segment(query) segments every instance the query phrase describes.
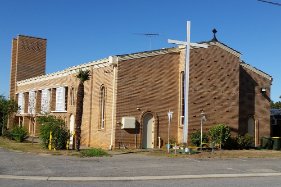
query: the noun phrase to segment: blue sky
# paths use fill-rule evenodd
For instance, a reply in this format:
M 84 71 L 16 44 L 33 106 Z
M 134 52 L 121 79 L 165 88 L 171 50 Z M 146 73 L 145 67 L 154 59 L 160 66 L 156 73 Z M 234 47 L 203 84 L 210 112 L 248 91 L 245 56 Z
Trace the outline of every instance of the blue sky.
M 9 82 L 11 47 L 11 40 L 19 34 L 41 37 L 48 39 L 47 50 L 47 73 L 63 70 L 68 67 L 114 55 L 141 51 L 150 49 L 149 38 L 135 33 L 160 33 L 158 37 L 152 38 L 152 50 L 172 46 L 167 43 L 167 39 L 185 40 L 186 34 L 186 21 L 191 20 L 191 41 L 196 42 L 209 40 L 213 37 L 211 30 L 215 27 L 218 31 L 217 36 L 219 40 L 242 53 L 242 59 L 257 68 L 271 75 L 273 79 L 271 99 L 278 102 L 281 94 L 281 75 L 280 71 L 281 53 L 281 6 L 276 6 L 255 0 L 156 0 L 31 0 L 0 0 L 0 7 L 0 94 L 9 95 Z M 274 0 L 280 4 L 281 0 Z

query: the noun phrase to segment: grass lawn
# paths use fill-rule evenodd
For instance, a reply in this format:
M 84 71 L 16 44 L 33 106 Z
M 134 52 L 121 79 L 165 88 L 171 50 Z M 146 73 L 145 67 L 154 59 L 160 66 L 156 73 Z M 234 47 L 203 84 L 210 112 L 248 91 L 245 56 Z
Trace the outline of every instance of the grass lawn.
M 120 154 L 132 154 L 130 153 L 138 154 L 142 154 L 152 156 L 161 156 L 175 158 L 183 158 L 185 157 L 197 159 L 217 159 L 240 158 L 281 158 L 281 151 L 269 150 L 253 150 L 255 149 L 249 150 L 217 150 L 213 152 L 207 151 L 198 152 L 195 154 L 174 154 L 174 150 L 171 149 L 170 154 L 167 154 L 166 150 L 132 150 L 124 149 L 118 150 L 111 151 L 109 155 Z M 107 152 L 100 149 L 91 149 L 91 148 L 83 150 L 83 149 L 79 152 L 72 150 L 51 150 L 45 149 L 38 143 L 32 143 L 27 141 L 22 143 L 17 142 L 0 136 L 0 147 L 7 149 L 33 153 L 38 154 L 62 155 L 83 157 L 102 156 L 108 156 Z
M 41 144 L 37 143 L 34 143 L 27 141 L 20 143 L 9 139 L 4 137 L 0 137 L 0 147 L 11 150 L 15 150 L 19 151 L 28 152 L 39 154 L 45 154 L 58 155 L 77 156 L 81 156 L 81 153 L 74 150 L 52 150 L 44 149 Z

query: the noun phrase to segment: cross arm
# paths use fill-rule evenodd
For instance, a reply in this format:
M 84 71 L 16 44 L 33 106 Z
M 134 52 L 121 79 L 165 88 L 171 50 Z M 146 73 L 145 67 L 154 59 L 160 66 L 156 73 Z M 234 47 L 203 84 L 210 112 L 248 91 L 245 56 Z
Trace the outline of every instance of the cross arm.
M 168 43 L 170 43 L 180 45 L 186 45 L 184 46 L 188 45 L 188 43 L 184 41 L 180 41 L 176 40 L 168 39 Z M 206 48 L 209 46 L 205 44 L 191 43 L 190 42 L 190 46 L 193 47 L 199 47 Z

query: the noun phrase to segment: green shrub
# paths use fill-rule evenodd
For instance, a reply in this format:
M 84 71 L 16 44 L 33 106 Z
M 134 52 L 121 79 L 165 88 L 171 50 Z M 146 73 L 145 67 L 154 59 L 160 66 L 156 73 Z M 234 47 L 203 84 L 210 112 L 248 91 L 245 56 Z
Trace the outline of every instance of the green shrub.
M 48 148 L 50 136 L 50 132 L 52 132 L 52 148 L 59 149 L 65 149 L 66 147 L 67 140 L 69 139 L 69 133 L 66 127 L 64 120 L 61 119 L 51 115 L 47 115 L 49 116 L 39 116 L 37 120 L 40 125 L 40 133 L 39 138 L 41 139 L 43 147 Z
M 81 150 L 81 152 L 80 152 L 82 157 L 97 157 L 108 156 L 108 153 L 102 149 L 100 148 L 94 148 L 90 149 Z
M 227 126 L 223 124 L 220 124 L 216 125 L 210 128 L 209 133 L 210 137 L 212 142 L 216 144 L 219 144 L 220 148 L 223 146 L 224 146 L 225 142 L 229 139 L 231 135 L 230 132 L 230 128 Z
M 252 146 L 253 142 L 253 137 L 249 134 L 248 133 L 243 136 L 239 135 L 238 134 L 237 141 L 238 145 L 240 149 L 248 149 Z
M 200 146 L 201 144 L 201 131 L 199 130 L 194 131 L 191 135 L 191 143 L 195 146 Z M 208 136 L 207 134 L 203 132 L 202 135 L 202 142 L 204 143 L 208 143 Z
M 24 127 L 20 126 L 16 126 L 11 130 L 10 135 L 11 137 L 18 142 L 23 142 L 28 136 L 27 137 L 28 133 L 27 131 Z
M 251 136 L 251 135 L 247 133 L 247 134 L 244 135 L 244 144 L 245 148 L 251 148 L 253 146 L 254 140 L 253 136 Z
M 245 136 L 239 135 L 236 137 L 231 138 L 233 137 L 231 137 L 226 141 L 223 147 L 223 148 L 228 149 L 248 149 L 252 146 L 253 142 L 253 137 L 251 135 L 247 134 L 243 135 Z
M 237 141 L 237 137 L 229 137 L 225 143 L 224 143 L 223 147 L 224 149 L 228 149 L 232 150 L 239 149 L 239 145 Z

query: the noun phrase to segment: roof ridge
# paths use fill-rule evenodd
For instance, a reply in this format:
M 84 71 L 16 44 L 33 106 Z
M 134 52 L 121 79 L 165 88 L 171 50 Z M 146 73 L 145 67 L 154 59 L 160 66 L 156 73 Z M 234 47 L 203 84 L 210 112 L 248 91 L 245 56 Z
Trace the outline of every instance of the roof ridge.
M 251 65 L 246 63 L 245 61 L 241 61 L 240 65 L 241 65 L 246 68 L 264 77 L 270 80 L 270 81 L 274 81 L 273 80 L 272 76 L 271 76 L 263 71 Z
M 23 37 L 32 38 L 36 39 L 47 40 L 47 39 L 39 37 L 30 36 L 19 34 L 18 37 Z
M 222 48 L 223 49 L 231 53 L 240 58 L 242 54 L 242 53 L 238 51 L 231 47 L 230 47 L 224 43 L 219 41 L 214 41 L 210 40 L 212 41 L 202 41 L 197 43 L 202 44 L 204 44 L 215 45 Z
M 81 69 L 82 68 L 86 68 L 92 65 L 97 65 L 97 68 L 99 64 L 107 63 L 109 62 L 108 58 L 104 58 L 102 59 L 98 59 L 100 60 L 92 61 L 87 63 L 79 64 L 81 65 L 72 66 L 63 70 L 62 70 L 47 74 L 34 77 L 28 79 L 20 80 L 22 81 L 17 81 L 17 84 L 22 84 L 34 81 L 39 81 L 39 79 L 40 79 L 44 80 L 57 75 L 66 75 L 73 74 L 75 70 Z

